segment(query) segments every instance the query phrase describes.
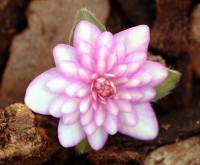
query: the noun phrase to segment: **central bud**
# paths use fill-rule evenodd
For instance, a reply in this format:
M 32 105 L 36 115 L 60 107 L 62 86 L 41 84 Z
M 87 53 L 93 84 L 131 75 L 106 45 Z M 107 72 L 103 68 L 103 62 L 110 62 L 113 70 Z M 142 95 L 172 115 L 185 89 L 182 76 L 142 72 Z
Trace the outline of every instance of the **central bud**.
M 91 88 L 91 91 L 92 89 L 94 99 L 97 99 L 97 97 L 99 98 L 101 102 L 106 103 L 107 99 L 110 98 L 115 95 L 116 91 L 116 87 L 114 83 L 110 80 L 108 78 L 101 76 L 103 77 L 99 77 L 94 80 L 93 81 Z

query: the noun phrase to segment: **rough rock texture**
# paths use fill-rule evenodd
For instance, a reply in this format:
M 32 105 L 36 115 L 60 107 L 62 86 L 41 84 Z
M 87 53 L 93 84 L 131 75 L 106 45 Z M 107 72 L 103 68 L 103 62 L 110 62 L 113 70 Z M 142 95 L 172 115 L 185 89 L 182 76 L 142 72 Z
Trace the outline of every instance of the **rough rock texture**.
M 28 4 L 30 0 L 1 0 L 0 3 L 0 77 L 2 74 L 2 72 L 5 66 L 5 62 L 8 57 L 8 47 L 10 46 L 11 40 L 13 37 L 24 25 L 25 20 L 24 11 Z
M 170 65 L 174 68 L 178 70 L 182 73 L 182 78 L 178 88 L 169 97 L 162 100 L 162 104 L 161 108 L 169 111 L 173 106 L 179 107 L 179 109 L 187 108 L 190 104 L 192 92 L 191 93 L 192 87 L 192 70 L 190 54 L 189 49 L 189 28 L 190 30 L 189 23 L 189 15 L 191 7 L 191 0 L 185 0 L 181 1 L 179 0 L 156 0 L 157 11 L 156 20 L 155 20 L 151 29 L 151 41 L 150 46 L 158 53 L 164 54 L 164 55 L 169 57 Z M 179 103 L 176 98 L 181 95 L 184 95 L 184 97 L 181 97 Z
M 150 154 L 146 159 L 144 165 L 199 165 L 200 163 L 200 136 L 196 136 L 180 142 L 173 144 L 164 146 L 157 149 Z
M 123 12 L 129 20 L 133 23 L 137 25 L 144 24 L 150 25 L 154 16 L 155 13 L 153 13 L 154 9 L 153 2 L 155 1 L 151 0 L 117 0 L 117 1 L 123 10 Z
M 24 105 L 19 103 L 17 103 L 9 106 L 3 110 L 0 111 L 0 164 L 9 165 L 36 165 L 41 164 L 50 159 L 53 154 L 59 150 L 59 145 L 57 139 L 56 131 L 57 127 L 55 122 L 46 118 L 48 117 L 34 115 L 31 110 Z
M 74 17 L 77 10 L 83 7 L 86 7 L 90 10 L 95 13 L 97 17 L 104 22 L 105 22 L 109 12 L 109 5 L 107 0 L 81 0 L 83 1 L 75 0 L 50 0 L 46 1 L 42 0 L 33 0 L 30 5 L 27 11 L 28 23 L 28 28 L 20 34 L 14 38 L 10 52 L 10 58 L 3 77 L 2 87 L 2 91 L 5 95 L 5 99 L 4 103 L 7 104 L 12 102 L 21 100 L 24 96 L 25 90 L 29 82 L 37 75 L 47 69 L 53 66 L 52 57 L 52 48 L 58 43 L 67 43 L 69 33 L 73 24 Z
M 191 18 L 191 40 L 190 49 L 192 65 L 194 71 L 198 77 L 199 79 L 200 75 L 200 4 L 198 5 L 197 5 L 195 9 L 193 11 Z
M 188 18 L 190 7 L 191 1 L 189 0 L 157 0 L 157 14 L 151 33 L 151 46 L 163 52 L 167 53 L 167 55 L 174 56 L 182 56 L 187 52 L 188 36 L 188 28 L 189 18 Z

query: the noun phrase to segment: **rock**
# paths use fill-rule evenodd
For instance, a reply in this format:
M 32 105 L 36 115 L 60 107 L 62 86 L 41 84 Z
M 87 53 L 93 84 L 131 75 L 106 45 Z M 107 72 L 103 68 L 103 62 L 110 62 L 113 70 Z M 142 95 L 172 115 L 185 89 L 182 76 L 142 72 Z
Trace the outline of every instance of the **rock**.
M 195 9 L 193 11 L 191 17 L 191 29 L 190 33 L 191 37 L 190 50 L 189 48 L 191 55 L 191 60 L 193 69 L 197 77 L 200 78 L 200 53 L 199 55 L 200 49 L 200 4 L 198 5 L 197 5 Z
M 12 43 L 10 58 L 7 65 L 3 78 L 2 87 L 2 91 L 6 96 L 11 97 L 10 102 L 17 101 L 21 101 L 24 96 L 25 90 L 30 81 L 36 76 L 47 69 L 51 68 L 54 65 L 52 60 L 52 49 L 56 44 L 61 43 L 68 43 L 68 36 L 73 24 L 74 17 L 77 10 L 83 7 L 86 7 L 90 10 L 95 13 L 97 17 L 104 22 L 105 22 L 109 12 L 109 7 L 108 0 L 96 0 L 91 2 L 90 0 L 81 0 L 83 1 L 75 0 L 50 0 L 46 1 L 42 0 L 33 0 L 30 4 L 27 11 L 28 23 L 28 27 L 20 34 L 15 37 Z M 8 104 L 7 98 L 4 102 L 4 104 Z
M 127 150 L 119 151 L 119 150 L 117 151 L 113 148 L 108 149 L 110 150 L 105 150 L 103 149 L 98 152 L 91 152 L 88 156 L 89 159 L 96 165 L 112 165 L 110 164 L 117 165 L 141 164 L 143 159 L 143 155 L 136 151 Z
M 57 138 L 57 133 L 55 133 L 57 129 L 57 125 L 55 121 L 46 118 L 48 117 L 34 115 L 31 110 L 24 105 L 19 103 L 17 103 L 9 106 L 3 110 L 0 111 L 0 164 L 9 165 L 36 165 L 41 164 L 45 162 L 50 159 L 52 155 L 58 151 L 60 147 Z
M 164 146 L 157 149 L 151 153 L 150 154 L 146 159 L 144 165 L 187 165 L 196 165 L 200 164 L 200 136 L 196 136 L 183 141 L 177 143 Z
M 131 22 L 137 25 L 144 24 L 150 25 L 154 16 L 155 16 L 155 12 L 154 5 L 155 2 L 152 0 L 118 0 L 117 1 L 120 5 L 120 6 L 123 10 L 123 12 L 130 21 Z
M 30 0 L 2 0 L 4 1 L 0 1 L 0 77 L 1 77 L 5 66 L 6 60 L 8 57 L 8 49 L 11 43 L 11 41 L 14 35 L 21 30 L 24 26 L 25 25 L 21 23 L 24 22 L 25 22 L 25 18 L 24 11 L 28 4 Z
M 151 46 L 156 49 L 160 51 L 165 53 L 167 55 L 173 57 L 183 56 L 187 53 L 188 37 L 189 23 L 189 19 L 188 17 L 191 6 L 191 1 L 189 0 L 182 0 L 184 1 L 176 0 L 157 0 L 157 15 L 151 31 Z

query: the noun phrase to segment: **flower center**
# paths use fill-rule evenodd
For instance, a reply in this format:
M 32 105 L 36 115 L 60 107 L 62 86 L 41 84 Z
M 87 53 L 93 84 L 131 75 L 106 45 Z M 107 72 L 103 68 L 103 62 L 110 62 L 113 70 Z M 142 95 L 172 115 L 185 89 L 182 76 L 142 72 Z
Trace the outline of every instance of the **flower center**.
M 103 77 L 99 77 L 94 80 L 93 81 L 91 88 L 93 95 L 93 96 L 96 101 L 97 97 L 98 97 L 101 102 L 106 103 L 107 99 L 110 98 L 115 95 L 116 91 L 116 87 L 114 83 L 110 80 L 108 78 L 101 76 Z

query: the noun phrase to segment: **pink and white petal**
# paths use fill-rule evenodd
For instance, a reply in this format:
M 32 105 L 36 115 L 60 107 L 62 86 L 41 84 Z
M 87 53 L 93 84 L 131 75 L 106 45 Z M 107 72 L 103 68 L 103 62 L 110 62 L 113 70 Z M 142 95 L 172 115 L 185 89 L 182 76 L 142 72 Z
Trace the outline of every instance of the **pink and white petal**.
M 76 97 L 77 96 L 77 92 L 81 89 L 85 88 L 87 85 L 82 83 L 83 82 L 76 81 L 74 81 L 70 83 L 67 87 L 65 91 L 65 95 L 66 94 L 71 97 Z
M 125 84 L 128 83 L 129 79 L 126 77 L 118 77 L 120 78 L 115 78 L 112 80 L 116 86 L 120 86 Z
M 126 72 L 128 68 L 129 67 L 125 64 L 118 64 L 120 65 L 116 65 L 116 67 L 112 68 L 113 69 L 109 72 L 112 74 L 116 76 L 117 77 L 122 76 L 125 72 L 126 74 Z
M 80 113 L 79 111 L 75 111 L 75 112 L 68 114 L 66 114 L 62 115 L 62 121 L 63 123 L 68 125 L 73 124 L 79 121 Z
M 53 52 L 54 60 L 57 66 L 60 62 L 65 61 L 72 61 L 76 62 L 77 61 L 76 56 L 75 50 L 72 46 L 64 44 L 59 44 L 55 46 L 53 50 Z
M 80 79 L 81 80 L 87 83 L 90 82 L 91 82 L 92 78 L 92 72 L 90 72 L 90 71 L 83 68 L 79 68 L 78 70 L 78 74 Z
M 108 48 L 109 49 L 112 47 L 113 43 L 113 37 L 112 33 L 105 31 L 107 32 L 102 32 L 99 37 L 98 37 L 96 46 L 98 47 L 99 46 L 104 46 Z
M 158 125 L 156 117 L 154 112 L 150 104 L 148 103 L 142 103 L 140 104 L 134 104 L 133 106 L 133 110 L 136 112 L 137 116 L 137 124 L 133 127 L 132 125 L 131 127 L 127 125 L 121 123 L 119 127 L 119 131 L 123 134 L 125 134 L 132 137 L 143 140 L 151 140 L 155 138 L 157 136 L 158 132 Z
M 90 135 L 94 133 L 98 127 L 96 126 L 95 122 L 91 121 L 90 123 L 84 126 L 83 125 L 84 130 L 87 135 Z
M 79 79 L 78 72 L 78 70 L 80 66 L 78 63 L 70 61 L 64 61 L 60 62 L 57 66 L 57 67 L 63 75 L 72 80 L 75 79 L 75 80 Z
M 105 108 L 107 112 L 108 111 L 110 114 L 114 115 L 118 115 L 119 111 L 119 107 L 117 105 L 113 100 L 109 100 L 107 104 L 106 106 L 105 104 Z
M 122 112 L 122 110 L 119 114 L 119 122 L 129 126 L 135 126 L 137 123 L 137 115 L 135 111 L 133 110 L 130 112 Z
M 92 57 L 90 56 L 92 55 L 87 54 L 83 54 L 80 56 L 80 60 L 81 66 L 91 71 L 94 71 L 94 68 L 93 68 L 95 65 L 95 63 Z
M 88 136 L 86 137 L 88 137 L 88 141 L 91 147 L 95 150 L 100 150 L 104 145 L 107 139 L 108 135 L 103 128 L 99 127 L 94 133 Z
M 118 60 L 117 59 L 117 55 L 115 51 L 113 49 L 108 57 L 109 60 L 107 60 L 107 69 L 108 71 L 112 70 L 115 65 L 117 64 Z
M 59 74 L 56 68 L 51 68 L 53 69 L 50 69 L 36 77 L 29 85 L 26 91 L 25 98 L 24 100 L 26 105 L 35 112 L 37 113 L 44 114 L 49 114 L 49 110 L 48 109 L 51 102 L 56 96 L 55 94 L 49 91 L 46 85 L 47 82 L 53 78 L 57 77 Z
M 95 122 L 98 127 L 103 125 L 105 118 L 106 117 L 105 110 L 104 110 L 102 105 L 99 105 L 98 109 L 94 112 L 94 118 Z
M 80 108 L 79 106 L 80 112 L 85 112 L 89 110 L 92 104 L 92 97 L 90 96 L 88 96 L 86 97 L 82 99 L 81 98 L 80 104 Z
M 140 90 L 143 95 L 143 98 L 139 101 L 141 102 L 145 102 L 150 101 L 156 96 L 156 92 L 154 88 L 150 87 L 142 87 Z
M 123 99 L 127 100 L 131 100 L 132 98 L 131 92 L 127 89 L 120 89 L 120 91 L 119 89 L 114 97 L 115 100 Z
M 67 125 L 62 122 L 62 120 L 60 120 L 58 127 L 58 137 L 60 144 L 64 147 L 72 147 L 76 145 L 82 141 L 85 137 L 85 135 L 84 131 L 82 127 L 78 122 L 71 125 Z
M 129 81 L 122 86 L 128 88 L 133 88 L 140 87 L 145 85 L 150 84 L 153 78 L 151 75 L 151 74 L 148 73 L 141 70 L 142 71 L 138 71 L 136 74 L 129 78 Z
M 136 62 L 141 64 L 146 61 L 147 57 L 147 53 L 145 52 L 133 52 L 135 53 L 130 53 L 130 54 L 126 56 L 124 62 L 127 63 L 131 63 Z
M 116 134 L 118 130 L 118 120 L 116 115 L 114 115 L 107 113 L 105 121 L 103 126 L 104 126 L 105 131 L 109 134 L 112 135 Z
M 66 79 L 64 77 L 58 76 L 60 77 L 56 77 L 47 82 L 47 84 L 46 84 L 49 90 L 53 92 L 60 93 L 64 93 L 65 89 L 66 89 L 70 82 Z
M 76 49 L 80 57 L 82 54 L 89 54 L 91 56 L 92 53 L 94 48 L 93 47 L 90 43 L 83 41 L 81 41 L 76 44 Z
M 152 77 L 151 85 L 154 86 L 158 85 L 164 81 L 167 77 L 168 75 L 168 71 L 166 67 L 161 64 L 160 64 L 156 62 L 150 61 L 146 61 L 143 66 L 144 67 L 142 67 L 145 72 L 150 74 Z
M 127 67 L 127 69 L 125 73 L 125 76 L 129 76 L 134 74 L 134 72 L 135 74 L 137 70 L 138 72 L 139 67 L 140 69 L 141 63 L 137 62 L 132 62 L 130 63 L 126 63 Z
M 91 90 L 89 86 L 86 86 L 77 90 L 76 95 L 77 97 L 82 98 L 88 96 L 90 94 Z
M 104 74 L 106 71 L 106 60 L 99 60 L 97 61 L 96 72 L 100 74 Z
M 86 125 L 90 123 L 92 121 L 93 117 L 93 110 L 91 107 L 89 110 L 83 113 L 82 114 L 81 112 L 80 121 L 82 125 Z
M 131 112 L 132 110 L 132 102 L 128 100 L 124 100 L 120 99 L 122 100 L 118 99 L 120 100 L 115 101 L 117 105 L 120 112 Z
M 116 48 L 118 53 L 118 57 L 121 58 L 131 53 L 138 52 L 142 52 L 146 53 L 148 48 L 150 38 L 149 27 L 145 25 L 141 25 L 134 27 L 118 33 L 114 35 L 114 39 L 116 44 Z
M 76 98 L 68 98 L 63 105 L 61 111 L 63 114 L 69 114 L 79 110 L 79 108 L 80 100 Z
M 84 21 L 80 21 L 76 26 L 74 33 L 74 41 L 73 45 L 76 46 L 77 43 L 81 41 L 85 41 L 91 44 L 92 45 L 94 45 L 97 39 L 101 32 L 100 31 L 96 26 L 88 21 L 82 20 Z
M 53 116 L 58 118 L 61 117 L 61 111 L 62 107 L 68 98 L 65 96 L 61 95 L 61 96 L 56 97 L 52 102 L 49 107 L 49 114 L 51 114 Z

